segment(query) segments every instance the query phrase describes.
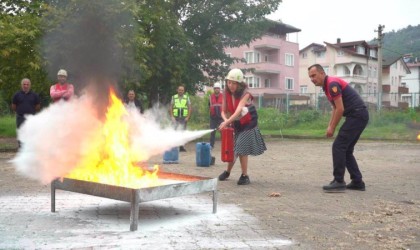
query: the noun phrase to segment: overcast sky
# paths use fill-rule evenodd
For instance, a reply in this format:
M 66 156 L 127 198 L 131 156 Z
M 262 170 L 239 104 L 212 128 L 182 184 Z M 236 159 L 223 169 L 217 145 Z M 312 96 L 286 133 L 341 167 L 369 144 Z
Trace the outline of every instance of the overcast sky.
M 380 24 L 385 26 L 384 33 L 401 29 L 410 25 L 415 26 L 420 24 L 420 0 L 314 0 L 283 0 L 278 10 L 267 17 L 274 20 L 281 20 L 285 23 L 301 29 L 297 36 L 295 34 L 289 35 L 292 41 L 298 40 L 300 49 L 301 49 L 312 43 L 321 43 L 326 42 L 335 43 L 338 37 L 343 42 L 348 42 L 362 40 L 369 41 L 377 36 L 377 32 L 375 32 Z

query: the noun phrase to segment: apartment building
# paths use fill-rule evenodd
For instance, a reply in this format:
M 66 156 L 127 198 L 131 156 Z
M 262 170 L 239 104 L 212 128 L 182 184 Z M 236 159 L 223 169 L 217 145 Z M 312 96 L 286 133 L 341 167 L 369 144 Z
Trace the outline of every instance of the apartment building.
M 298 32 L 302 30 L 278 21 L 273 21 L 273 26 L 262 37 L 250 43 L 249 46 L 245 45 L 240 47 L 230 48 L 225 48 L 225 53 L 234 58 L 245 59 L 230 66 L 232 68 L 241 68 L 244 72 L 245 80 L 249 86 L 251 93 L 255 96 L 263 97 L 263 99 L 269 103 L 268 99 L 272 99 L 288 93 L 299 93 L 299 43 L 290 40 L 288 34 Z M 270 106 L 269 104 L 263 106 Z
M 401 85 L 405 87 L 407 87 L 409 92 L 406 94 L 402 94 L 402 98 L 403 100 L 408 102 L 409 103 L 409 107 L 420 107 L 420 63 L 417 58 L 413 58 L 410 56 L 406 56 L 408 57 L 404 57 L 404 62 L 406 62 L 408 69 L 409 67 L 410 72 L 403 77 L 401 81 L 402 81 Z
M 376 104 L 378 100 L 374 98 L 378 90 L 378 74 L 377 47 L 369 45 L 366 41 L 359 41 L 342 43 L 339 38 L 335 44 L 326 42 L 324 45 L 313 43 L 300 50 L 300 92 L 303 94 L 310 94 L 311 98 L 311 103 L 316 103 L 316 97 L 323 94 L 321 88 L 315 87 L 308 77 L 307 69 L 309 66 L 317 63 L 323 66 L 325 71 L 328 75 L 340 77 L 346 81 L 361 94 L 364 99 L 369 103 Z
M 368 105 L 384 108 L 406 108 L 411 100 L 406 95 L 409 89 L 404 84 L 403 77 L 411 72 L 402 57 L 389 58 L 383 59 L 381 71 L 378 67 L 378 50 L 377 45 L 371 45 L 364 41 L 358 41 L 342 43 L 338 38 L 335 44 L 324 41 L 325 45 L 313 43 L 300 50 L 300 68 L 299 72 L 300 86 L 300 93 L 309 95 L 311 98 L 311 103 L 315 105 L 317 101 L 317 97 L 323 94 L 321 88 L 315 86 L 310 80 L 307 73 L 307 68 L 311 65 L 317 63 L 323 66 L 327 75 L 337 76 L 348 82 L 362 97 Z M 381 74 L 382 84 L 381 90 L 378 84 L 378 79 L 380 73 Z
M 401 56 L 392 58 L 387 58 L 383 60 L 382 73 L 382 106 L 385 107 L 396 108 L 394 107 L 403 108 L 408 108 L 411 102 L 411 98 L 407 94 L 409 93 L 409 89 L 403 81 L 402 79 L 411 72 L 409 68 Z

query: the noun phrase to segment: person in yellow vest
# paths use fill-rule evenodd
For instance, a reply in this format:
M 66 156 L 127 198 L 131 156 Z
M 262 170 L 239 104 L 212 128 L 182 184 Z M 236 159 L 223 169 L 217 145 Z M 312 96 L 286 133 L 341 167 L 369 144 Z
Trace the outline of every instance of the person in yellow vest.
M 187 123 L 190 118 L 192 111 L 190 99 L 189 100 L 188 94 L 185 93 L 185 86 L 183 85 L 179 85 L 177 90 L 177 94 L 173 96 L 171 100 L 170 111 L 169 111 L 171 115 L 172 121 L 174 124 L 175 129 L 182 128 L 180 129 L 186 130 L 187 126 Z M 186 150 L 184 146 L 180 146 L 180 151 L 182 152 L 186 152 Z

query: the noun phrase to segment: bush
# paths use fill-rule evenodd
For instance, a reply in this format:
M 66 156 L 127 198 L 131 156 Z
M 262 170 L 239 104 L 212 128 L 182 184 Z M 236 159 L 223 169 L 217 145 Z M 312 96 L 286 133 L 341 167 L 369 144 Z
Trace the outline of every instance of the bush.
M 208 104 L 209 100 L 209 96 L 205 95 L 204 97 L 196 96 L 190 96 L 190 99 L 192 107 L 192 113 L 190 119 L 191 122 L 188 124 L 190 125 L 194 124 L 194 129 L 209 129 L 209 108 Z
M 377 127 L 390 126 L 388 125 L 396 124 L 400 124 L 404 123 L 404 124 L 419 120 L 419 116 L 420 117 L 419 113 L 412 109 L 405 111 L 383 111 L 372 113 L 371 111 L 370 116 L 370 125 Z
M 282 129 L 284 128 L 286 124 L 288 119 L 288 115 L 284 113 L 279 113 L 281 112 L 277 109 L 273 108 L 262 108 L 258 110 L 258 117 L 259 115 L 258 125 L 261 130 L 277 130 Z

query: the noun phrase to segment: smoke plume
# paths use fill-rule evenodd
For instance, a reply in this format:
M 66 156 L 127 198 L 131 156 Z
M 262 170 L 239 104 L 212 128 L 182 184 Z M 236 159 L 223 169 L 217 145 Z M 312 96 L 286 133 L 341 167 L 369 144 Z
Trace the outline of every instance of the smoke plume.
M 56 178 L 63 177 L 79 164 L 93 148 L 98 152 L 102 152 L 103 141 L 102 126 L 104 122 L 97 118 L 93 98 L 85 95 L 80 98 L 75 98 L 68 102 L 61 101 L 52 105 L 36 115 L 30 115 L 18 131 L 18 139 L 23 144 L 15 157 L 12 161 L 18 172 L 27 177 L 38 180 L 43 184 L 47 184 Z M 165 151 L 200 137 L 212 130 L 194 131 L 177 131 L 168 123 L 164 126 L 162 117 L 168 116 L 163 114 L 168 112 L 161 110 L 150 110 L 143 115 L 136 111 L 128 110 L 126 115 L 120 118 L 128 125 L 130 147 L 128 149 L 131 156 L 131 161 L 135 162 L 139 161 L 145 162 L 153 156 L 162 155 Z

